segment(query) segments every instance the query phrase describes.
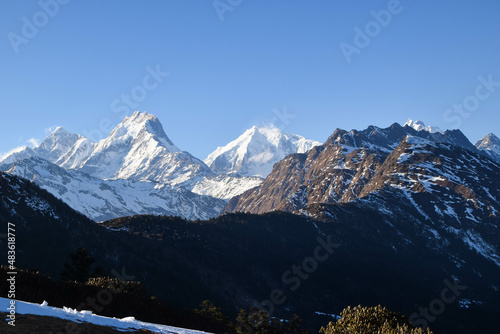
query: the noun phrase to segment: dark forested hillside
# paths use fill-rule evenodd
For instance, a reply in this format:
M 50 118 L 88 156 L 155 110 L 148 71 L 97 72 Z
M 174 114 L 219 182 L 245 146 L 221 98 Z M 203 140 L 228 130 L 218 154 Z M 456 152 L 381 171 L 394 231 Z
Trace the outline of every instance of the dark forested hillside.
M 331 317 L 315 313 L 338 314 L 348 305 L 374 306 L 380 304 L 409 316 L 417 312 L 413 320 L 422 321 L 419 311 L 440 297 L 447 284 L 466 286 L 429 324 L 437 333 L 495 332 L 498 328 L 495 318 L 500 313 L 498 282 L 500 270 L 495 262 L 469 246 L 450 237 L 437 240 L 432 238 L 432 232 L 421 224 L 422 219 L 402 202 L 398 204 L 390 195 L 379 195 L 375 207 L 400 205 L 403 209 L 387 216 L 368 206 L 353 203 L 311 206 L 304 216 L 276 212 L 259 215 L 238 213 L 224 215 L 208 221 L 188 221 L 177 217 L 137 216 L 117 219 L 100 224 L 89 221 L 30 182 L 5 174 L 0 174 L 0 210 L 2 223 L 15 222 L 17 229 L 19 266 L 35 268 L 56 277 L 73 251 L 84 246 L 108 274 L 114 272 L 144 283 L 149 292 L 170 307 L 192 309 L 208 298 L 234 318 L 239 308 L 262 307 L 278 318 L 289 318 L 294 312 L 304 318 L 308 327 L 315 331 L 330 321 Z M 499 222 L 492 217 L 488 225 L 492 232 Z

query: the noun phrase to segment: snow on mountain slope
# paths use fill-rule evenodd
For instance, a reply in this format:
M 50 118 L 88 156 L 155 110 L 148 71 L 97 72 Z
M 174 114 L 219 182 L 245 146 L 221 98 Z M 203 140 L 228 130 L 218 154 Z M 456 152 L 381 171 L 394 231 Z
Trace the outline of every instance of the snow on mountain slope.
M 492 133 L 489 134 L 475 143 L 475 147 L 482 152 L 486 154 L 491 158 L 496 161 L 500 163 L 500 140 L 497 136 Z
M 195 194 L 223 199 L 228 199 L 258 185 L 262 180 L 257 177 L 241 177 L 237 175 L 218 175 L 200 160 L 176 147 L 165 133 L 160 122 L 155 116 L 145 113 L 135 112 L 116 127 L 107 138 L 95 143 L 85 137 L 70 133 L 58 126 L 39 146 L 34 148 L 24 147 L 11 152 L 3 157 L 0 163 L 10 165 L 34 157 L 49 161 L 63 168 L 81 172 L 65 175 L 66 179 L 77 177 L 76 183 L 66 182 L 68 189 L 64 192 L 50 187 L 58 177 L 49 178 L 46 183 L 41 173 L 32 172 L 39 178 L 37 182 L 79 211 L 96 220 L 130 214 L 146 213 L 146 209 L 156 208 L 152 212 L 170 213 L 193 219 L 214 217 L 219 213 L 214 210 L 221 208 L 219 202 L 214 203 L 211 199 L 206 199 L 205 203 L 196 203 L 201 197 Z M 135 198 L 133 193 L 126 192 L 122 195 L 118 191 L 97 204 L 92 196 L 82 198 L 85 185 L 80 182 L 83 172 L 91 177 L 94 185 L 98 180 L 130 180 L 133 188 L 139 192 L 141 200 L 132 201 L 126 206 L 121 204 L 120 196 Z M 155 203 L 149 205 L 144 196 L 148 188 L 163 189 L 170 194 L 179 190 L 178 208 L 173 208 L 172 195 L 168 196 L 167 204 Z M 99 199 L 98 192 L 89 190 L 89 194 L 93 194 Z M 192 211 L 185 207 L 194 204 Z M 157 198 L 163 198 L 167 195 L 163 194 Z M 213 207 L 208 210 L 207 203 Z M 20 165 L 14 170 L 19 171 Z M 144 208 L 138 207 L 139 202 Z M 108 213 L 104 209 L 107 205 Z M 136 189 L 140 185 L 141 190 Z M 143 181 L 150 183 L 139 183 Z M 27 164 L 32 165 L 33 161 Z
M 184 189 L 166 185 L 161 185 L 155 182 L 126 180 L 103 180 L 75 170 L 67 170 L 38 157 L 33 157 L 8 165 L 0 165 L 0 170 L 31 180 L 63 201 L 71 207 L 92 219 L 98 221 L 138 214 L 148 214 L 180 216 L 189 219 L 206 219 L 217 216 L 220 211 L 225 205 L 225 201 L 207 196 L 201 196 Z
M 78 139 L 71 148 L 62 154 L 55 162 L 55 164 L 68 169 L 75 169 L 88 159 L 88 158 L 92 153 L 96 144 L 89 139 L 79 135 Z
M 59 165 L 66 165 L 71 164 L 66 162 L 67 159 L 75 160 L 75 158 L 70 159 L 69 155 L 74 151 L 74 155 L 81 161 L 85 159 L 89 156 L 94 144 L 88 139 L 80 135 L 77 135 L 67 131 L 61 127 L 58 127 L 44 139 L 41 144 L 33 148 L 24 146 L 19 148 L 0 158 L 0 163 L 13 163 L 13 162 L 32 157 L 39 157 Z
M 134 330 L 139 330 L 144 329 L 156 333 L 183 334 L 187 334 L 206 333 L 204 332 L 185 329 L 163 325 L 148 323 L 136 320 L 133 316 L 121 319 L 107 317 L 95 315 L 90 311 L 83 310 L 79 311 L 66 307 L 62 308 L 50 307 L 45 301 L 41 304 L 37 304 L 15 300 L 16 314 L 27 314 L 52 317 L 63 319 L 75 322 L 85 322 L 94 324 L 100 326 L 110 327 L 124 332 Z M 0 297 L 0 309 L 7 310 L 10 306 L 10 299 Z
M 334 203 L 341 202 L 346 203 L 358 198 L 365 187 L 385 160 L 398 146 L 405 137 L 409 135 L 416 139 L 456 146 L 478 155 L 478 151 L 459 130 L 448 130 L 442 133 L 430 133 L 426 131 L 417 131 L 410 127 L 394 123 L 390 127 L 382 128 L 371 126 L 364 130 L 353 130 L 349 131 L 338 129 L 331 135 L 323 145 L 315 147 L 304 154 L 296 154 L 288 156 L 275 165 L 271 173 L 260 186 L 231 199 L 224 210 L 230 212 L 242 212 L 263 213 L 275 210 L 293 211 L 302 209 L 315 203 Z
M 59 215 L 61 212 L 55 209 L 53 203 L 52 204 L 47 200 L 47 196 L 40 196 L 39 192 L 28 189 L 25 186 L 28 182 L 8 173 L 0 173 L 0 192 L 2 200 L 2 205 L 0 205 L 0 211 L 3 205 L 4 210 L 0 216 L 0 222 L 6 220 L 9 216 L 19 216 L 19 208 L 28 207 L 32 210 L 39 213 L 45 217 L 56 219 L 60 219 Z M 8 210 L 8 214 L 4 212 Z
M 146 180 L 177 185 L 198 177 L 214 174 L 204 163 L 187 152 L 183 152 L 172 143 L 165 133 L 161 124 L 155 116 L 145 113 L 135 112 L 116 127 L 108 137 L 98 142 L 89 158 L 78 167 L 81 171 L 102 179 L 117 179 Z
M 248 190 L 258 186 L 263 182 L 263 179 L 259 177 L 247 177 L 227 174 L 211 177 L 206 177 L 196 183 L 189 189 L 193 192 L 200 195 L 206 195 L 221 199 L 229 200 L 233 197 L 241 194 Z
M 240 137 L 223 147 L 219 147 L 203 161 L 217 173 L 236 173 L 245 176 L 259 176 L 264 178 L 269 175 L 274 164 L 281 160 L 287 155 L 295 153 L 304 153 L 313 147 L 322 144 L 318 142 L 300 136 L 286 133 L 276 128 L 259 127 L 254 126 L 243 133 Z
M 500 184 L 497 175 L 500 170 L 500 164 L 493 162 L 480 154 L 471 152 L 462 148 L 413 136 L 406 136 L 398 147 L 384 162 L 362 192 L 360 198 L 381 187 L 388 186 L 415 192 L 432 194 L 440 198 L 440 202 L 430 206 L 429 217 L 438 207 L 443 212 L 447 211 L 447 206 L 454 205 L 460 203 L 454 210 L 460 217 L 480 221 L 482 218 L 473 218 L 473 213 L 481 214 L 485 216 L 496 216 L 500 206 Z
M 388 154 L 394 150 L 405 136 L 410 135 L 429 139 L 433 141 L 444 142 L 459 146 L 474 152 L 479 152 L 476 148 L 460 130 L 447 130 L 443 132 L 436 132 L 432 133 L 426 130 L 419 131 L 409 126 L 402 126 L 397 123 L 395 123 L 386 128 L 380 128 L 376 126 L 370 126 L 363 130 L 352 130 L 348 132 L 342 129 L 336 129 L 334 133 L 329 137 L 326 143 L 331 144 L 339 144 L 348 150 L 352 150 L 358 148 L 364 148 L 373 151 L 377 151 L 383 154 Z
M 439 127 L 433 126 L 425 126 L 424 122 L 418 120 L 414 122 L 411 118 L 407 120 L 407 122 L 402 126 L 407 126 L 412 128 L 416 130 L 417 131 L 426 131 L 430 133 L 435 133 L 442 132 L 442 131 Z
M 38 155 L 51 162 L 57 161 L 62 155 L 69 151 L 78 140 L 79 136 L 75 134 L 71 133 L 67 131 L 61 127 L 57 127 L 50 135 L 45 138 L 39 146 L 34 149 Z
M 37 153 L 31 148 L 26 146 L 22 146 L 14 149 L 11 151 L 0 157 L 0 163 L 10 163 L 35 156 L 37 156 Z
M 381 208 L 370 195 L 388 188 L 394 188 L 391 192 L 393 198 L 400 197 L 412 206 L 417 218 L 428 223 L 432 228 L 445 230 L 482 256 L 500 266 L 500 253 L 498 249 L 498 228 L 500 204 L 500 184 L 498 176 L 500 165 L 481 155 L 446 143 L 436 142 L 413 136 L 407 136 L 387 159 L 363 190 L 359 199 L 364 205 Z M 397 204 L 398 200 L 392 200 L 393 206 L 402 211 L 402 205 Z M 387 208 L 388 212 L 397 210 Z

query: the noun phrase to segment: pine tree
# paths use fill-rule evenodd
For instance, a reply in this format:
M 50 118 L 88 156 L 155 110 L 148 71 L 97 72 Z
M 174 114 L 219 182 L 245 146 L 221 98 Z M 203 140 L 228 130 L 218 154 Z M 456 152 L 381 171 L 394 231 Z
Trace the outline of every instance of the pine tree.
M 95 258 L 91 256 L 85 248 L 79 248 L 74 252 L 70 254 L 71 263 L 65 263 L 64 267 L 60 274 L 62 280 L 66 281 L 70 280 L 73 281 L 84 282 L 88 280 L 91 276 L 90 271 L 92 266 L 95 262 Z M 100 268 L 97 269 L 101 270 Z

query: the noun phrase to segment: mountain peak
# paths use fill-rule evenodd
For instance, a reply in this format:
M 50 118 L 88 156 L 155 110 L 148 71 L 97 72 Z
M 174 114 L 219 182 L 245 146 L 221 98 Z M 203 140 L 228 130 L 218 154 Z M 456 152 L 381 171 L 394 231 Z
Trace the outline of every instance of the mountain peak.
M 491 133 L 489 133 L 489 134 L 479 140 L 475 143 L 475 145 L 479 150 L 484 149 L 488 147 L 496 145 L 496 146 L 500 146 L 500 138 L 498 138 L 495 134 Z
M 220 173 L 237 173 L 243 176 L 255 176 L 266 177 L 271 171 L 274 164 L 288 155 L 294 153 L 304 153 L 313 147 L 322 144 L 297 135 L 287 133 L 276 127 L 262 126 L 252 126 L 236 139 L 232 141 L 223 147 L 219 147 L 207 157 L 204 161 L 213 171 Z
M 78 140 L 79 136 L 66 130 L 59 126 L 53 131 L 48 135 L 36 149 L 36 150 L 39 155 L 52 162 L 55 162 L 62 155 L 69 151 L 76 142 Z
M 127 117 L 115 127 L 108 137 L 98 142 L 88 159 L 82 164 L 80 169 L 84 172 L 102 179 L 131 179 L 143 181 L 145 180 L 173 184 L 180 184 L 188 181 L 196 176 L 201 177 L 214 174 L 207 166 L 187 152 L 183 152 L 172 143 L 166 134 L 160 122 L 154 115 L 138 112 L 134 112 L 131 116 Z
M 157 117 L 151 114 L 148 114 L 145 110 L 144 112 L 136 111 L 130 116 L 126 117 L 125 118 L 123 122 L 127 122 L 144 123 L 150 120 L 156 122 L 158 121 Z
M 494 160 L 500 163 L 500 138 L 498 138 L 495 134 L 491 133 L 490 133 L 483 138 L 477 141 L 474 145 L 477 149 L 485 154 Z
M 62 126 L 58 126 L 49 134 L 53 135 L 57 135 L 69 133 L 67 130 L 65 130 Z
M 3 163 L 12 163 L 21 160 L 36 156 L 38 156 L 51 162 L 55 162 L 59 157 L 69 151 L 79 138 L 79 136 L 70 132 L 59 126 L 49 134 L 38 146 L 31 148 L 24 146 L 16 149 L 0 157 L 0 161 Z
M 434 133 L 441 132 L 443 131 L 438 127 L 434 126 L 425 126 L 424 122 L 423 122 L 419 120 L 414 121 L 410 117 L 404 125 L 405 126 L 411 127 L 417 131 L 426 131 L 430 133 Z
M 274 135 L 282 134 L 286 134 L 285 132 L 278 128 L 274 126 L 270 125 L 266 125 L 262 126 L 255 125 L 250 128 L 243 133 L 253 134 L 257 134 L 259 133 L 265 135 L 276 134 Z
M 50 140 L 50 138 L 54 138 L 71 137 L 77 137 L 79 136 L 75 134 L 68 131 L 61 126 L 57 126 L 43 141 Z
M 160 122 L 157 117 L 151 114 L 144 112 L 136 111 L 131 115 L 124 118 L 124 119 L 117 127 L 123 126 L 129 131 L 135 133 L 145 129 L 149 132 L 156 132 L 157 135 L 167 137 Z
M 495 134 L 491 133 L 488 134 L 488 135 L 483 138 L 485 139 L 492 142 L 496 143 L 500 143 L 500 138 L 498 138 Z
M 172 153 L 180 151 L 168 137 L 164 130 L 162 125 L 156 116 L 145 112 L 136 111 L 132 115 L 125 118 L 111 133 L 108 138 L 104 139 L 103 143 L 109 144 L 113 142 L 126 142 L 130 140 L 145 139 L 151 139 L 155 141 Z
M 290 135 L 278 128 L 273 126 L 254 126 L 248 131 L 250 131 L 254 134 L 260 134 L 269 138 L 269 137 L 273 137 L 285 135 L 293 136 L 294 135 Z

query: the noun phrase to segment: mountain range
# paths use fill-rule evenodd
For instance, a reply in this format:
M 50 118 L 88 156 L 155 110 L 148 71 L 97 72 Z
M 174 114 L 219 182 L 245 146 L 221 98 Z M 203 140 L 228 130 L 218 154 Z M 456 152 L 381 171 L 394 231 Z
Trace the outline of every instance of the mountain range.
M 71 133 L 61 127 L 57 128 L 35 148 L 24 147 L 16 150 L 0 159 L 0 169 L 32 180 L 90 218 L 99 221 L 128 215 L 150 213 L 180 216 L 191 219 L 206 219 L 218 215 L 228 199 L 260 184 L 274 163 L 289 153 L 302 152 L 319 143 L 275 129 L 253 127 L 226 147 L 238 146 L 237 159 L 223 167 L 222 162 L 232 151 L 222 149 L 210 154 L 206 161 L 212 159 L 216 162 L 209 166 L 189 153 L 181 150 L 168 138 L 159 120 L 152 114 L 135 112 L 114 128 L 108 137 L 96 143 L 85 137 Z
M 277 209 L 298 210 L 310 203 L 346 202 L 367 194 L 361 191 L 388 154 L 392 152 L 406 135 L 412 135 L 440 142 L 447 142 L 500 162 L 500 140 L 491 133 L 474 145 L 458 130 L 441 132 L 439 128 L 427 126 L 422 122 L 409 119 L 402 128 L 396 123 L 386 129 L 371 126 L 364 131 L 337 129 L 324 144 L 296 135 L 286 133 L 276 128 L 254 126 L 226 145 L 218 148 L 203 161 L 180 149 L 169 139 L 158 119 L 152 114 L 135 112 L 114 128 L 108 137 L 96 143 L 58 127 L 36 147 L 17 149 L 0 159 L 0 170 L 30 179 L 90 218 L 99 221 L 124 216 L 149 213 L 180 216 L 191 219 L 206 219 L 217 216 L 226 205 L 225 211 L 243 210 L 253 212 L 264 212 Z M 290 173 L 281 167 L 286 163 L 301 164 L 301 173 Z M 307 157 L 307 165 L 300 161 L 298 157 Z M 249 196 L 251 192 L 259 192 L 259 197 Z M 281 168 L 273 170 L 275 165 Z M 308 195 L 304 197 L 306 187 Z
M 453 304 L 446 304 L 446 312 L 430 322 L 441 333 L 498 332 L 500 256 L 500 162 L 498 158 L 499 139 L 491 133 L 473 145 L 460 130 L 442 131 L 411 119 L 403 126 L 396 123 L 386 128 L 371 126 L 364 130 L 337 130 L 322 144 L 274 129 L 253 127 L 231 143 L 216 150 L 203 161 L 177 148 L 167 136 L 157 118 L 149 114 L 136 112 L 117 126 L 108 137 L 96 143 L 58 127 L 38 147 L 19 149 L 2 159 L 0 177 L 0 221 L 16 223 L 21 266 L 56 275 L 66 260 L 59 254 L 69 254 L 77 247 L 86 247 L 107 270 L 126 266 L 151 292 L 172 307 L 193 308 L 206 298 L 211 299 L 229 313 L 264 303 L 276 289 L 285 292 L 286 302 L 275 306 L 275 315 L 283 319 L 295 313 L 301 314 L 314 331 L 325 322 L 324 314 L 337 314 L 348 305 L 383 305 L 412 316 L 417 322 L 425 320 L 418 310 L 439 298 L 446 280 L 467 287 Z M 311 254 L 320 245 L 335 246 L 327 260 L 311 265 Z M 309 273 L 297 272 L 297 266 Z
M 444 132 L 433 132 L 426 129 L 417 130 L 408 123 L 403 127 L 396 123 L 384 129 L 373 126 L 361 131 L 354 130 L 348 131 L 337 129 L 322 146 L 317 146 L 303 154 L 291 154 L 275 165 L 271 173 L 261 185 L 231 199 L 224 211 L 238 211 L 260 213 L 276 210 L 296 211 L 304 208 L 314 203 L 328 203 L 349 202 L 365 196 L 377 188 L 373 185 L 381 180 L 374 179 L 386 160 L 406 139 L 411 137 L 420 138 L 428 143 L 441 143 L 450 145 L 450 150 L 462 149 L 481 157 L 491 157 L 485 151 L 485 147 L 476 148 L 463 134 L 460 130 L 448 130 Z M 462 165 L 467 162 L 461 160 L 457 165 Z M 455 182 L 460 184 L 460 179 L 454 178 Z M 492 164 L 496 163 L 488 159 Z M 438 172 L 436 177 L 441 176 Z M 447 179 L 448 175 L 442 177 Z

